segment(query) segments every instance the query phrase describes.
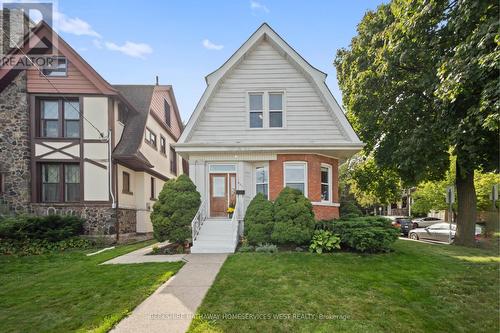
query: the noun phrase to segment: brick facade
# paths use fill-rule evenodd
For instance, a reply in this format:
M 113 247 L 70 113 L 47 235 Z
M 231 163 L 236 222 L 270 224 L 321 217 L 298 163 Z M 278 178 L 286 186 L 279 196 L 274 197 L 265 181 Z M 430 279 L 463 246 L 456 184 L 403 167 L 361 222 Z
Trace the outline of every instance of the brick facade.
M 326 164 L 331 166 L 332 170 L 332 203 L 339 203 L 338 182 L 338 160 L 336 159 L 314 154 L 278 154 L 277 159 L 269 162 L 269 195 L 271 200 L 275 200 L 278 195 L 284 187 L 284 162 L 293 161 L 307 162 L 307 187 L 308 196 L 312 203 L 317 220 L 326 219 L 339 218 L 339 207 L 330 205 L 320 204 L 321 200 L 321 163 Z

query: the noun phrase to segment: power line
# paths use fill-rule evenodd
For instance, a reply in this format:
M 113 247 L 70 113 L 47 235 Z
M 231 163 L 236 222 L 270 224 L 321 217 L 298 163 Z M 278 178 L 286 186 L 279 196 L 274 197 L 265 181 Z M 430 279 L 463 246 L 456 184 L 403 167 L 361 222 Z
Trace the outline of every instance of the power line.
M 13 43 L 15 46 L 24 56 L 35 68 L 49 83 L 59 94 L 63 94 L 62 93 L 51 81 L 43 72 L 38 65 L 34 63 L 32 59 L 20 48 L 16 42 L 11 39 L 9 35 L 5 33 L 6 32 L 2 29 L 1 29 L 3 34 L 9 39 L 9 42 Z M 70 105 L 77 113 L 99 133 L 100 137 L 104 139 L 104 138 L 108 139 L 110 138 L 105 137 L 103 133 L 89 120 L 85 117 L 83 113 L 73 105 L 70 100 L 66 99 L 65 95 L 61 95 L 62 99 Z

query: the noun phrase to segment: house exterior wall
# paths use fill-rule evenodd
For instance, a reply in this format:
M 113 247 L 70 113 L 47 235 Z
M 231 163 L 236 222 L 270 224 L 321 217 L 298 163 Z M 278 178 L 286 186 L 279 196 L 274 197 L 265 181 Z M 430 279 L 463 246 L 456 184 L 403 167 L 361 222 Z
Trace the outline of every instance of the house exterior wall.
M 31 69 L 27 70 L 27 76 L 28 82 L 27 86 L 28 92 L 45 93 L 52 93 L 59 94 L 57 93 L 80 94 L 99 94 L 101 93 L 92 82 L 75 67 L 75 65 L 68 60 L 67 75 L 62 77 L 51 77 L 50 80 L 53 85 L 47 83 L 47 80 L 35 69 Z
M 317 220 L 339 218 L 338 175 L 338 160 L 336 159 L 314 154 L 278 154 L 276 160 L 269 162 L 269 195 L 271 200 L 275 200 L 284 187 L 284 163 L 294 161 L 307 162 L 307 195 L 313 204 L 313 207 Z M 332 174 L 332 195 L 331 202 L 321 202 L 321 167 L 322 163 L 331 166 Z
M 0 94 L 0 173 L 2 174 L 3 184 L 0 184 L 0 204 L 6 205 L 7 209 L 19 213 L 28 211 L 31 198 L 30 188 L 31 186 L 31 166 L 30 161 L 31 147 L 29 135 L 29 124 L 28 97 L 26 90 L 26 76 L 25 72 L 21 72 L 17 76 Z
M 207 104 L 199 119 L 189 140 L 190 143 L 254 143 L 313 143 L 340 142 L 345 140 L 336 119 L 313 85 L 306 76 L 268 41 L 262 40 L 219 83 L 219 86 Z M 249 129 L 248 93 L 261 91 L 284 91 L 284 128 Z

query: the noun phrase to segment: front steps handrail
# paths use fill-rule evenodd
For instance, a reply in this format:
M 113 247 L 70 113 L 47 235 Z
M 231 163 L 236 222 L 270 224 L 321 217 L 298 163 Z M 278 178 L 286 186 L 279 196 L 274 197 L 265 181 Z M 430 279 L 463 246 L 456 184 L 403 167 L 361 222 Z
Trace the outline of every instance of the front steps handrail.
M 233 214 L 231 219 L 232 231 L 232 239 L 234 242 L 234 250 L 237 247 L 239 239 L 239 220 L 240 204 L 242 200 L 240 200 L 236 199 L 236 201 Z
M 205 206 L 205 201 L 202 201 L 202 202 L 191 223 L 192 235 L 192 241 L 194 242 L 196 239 L 199 233 L 201 228 L 207 217 Z

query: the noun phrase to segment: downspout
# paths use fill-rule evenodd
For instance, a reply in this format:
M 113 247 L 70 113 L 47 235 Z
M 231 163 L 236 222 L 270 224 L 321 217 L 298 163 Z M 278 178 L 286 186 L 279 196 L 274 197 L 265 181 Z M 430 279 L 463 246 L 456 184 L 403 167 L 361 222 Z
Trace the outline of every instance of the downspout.
M 112 130 L 108 128 L 108 136 L 107 140 L 108 148 L 108 186 L 109 192 L 111 199 L 112 202 L 111 207 L 114 211 L 115 215 L 116 225 L 115 230 L 116 228 L 116 241 L 118 244 L 119 238 L 119 228 L 118 215 L 115 195 L 114 195 L 112 178 L 113 176 L 112 152 L 112 148 L 111 146 L 112 142 L 111 140 L 112 134 Z

